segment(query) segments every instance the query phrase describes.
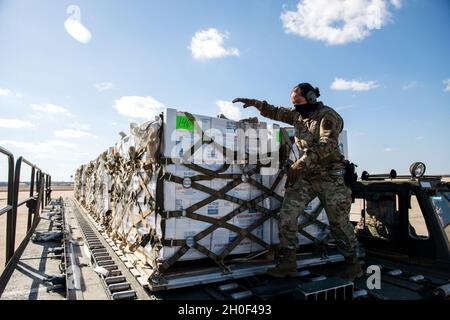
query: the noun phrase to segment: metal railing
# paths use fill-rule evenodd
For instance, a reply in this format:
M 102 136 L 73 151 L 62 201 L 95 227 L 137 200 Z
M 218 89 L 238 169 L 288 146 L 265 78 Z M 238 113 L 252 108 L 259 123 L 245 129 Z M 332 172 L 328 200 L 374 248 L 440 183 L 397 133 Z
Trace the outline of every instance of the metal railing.
M 7 202 L 5 207 L 1 208 L 0 209 L 0 216 L 4 214 L 10 215 L 12 213 L 13 205 L 13 193 L 14 171 L 14 157 L 12 153 L 11 153 L 7 150 L 1 147 L 0 148 L 0 154 L 1 154 L 5 155 L 8 159 L 8 170 L 7 191 Z
M 8 169 L 7 192 L 7 199 L 6 206 L 0 209 L 0 215 L 7 214 L 6 220 L 7 220 L 6 232 L 12 228 L 13 217 L 14 205 L 14 194 L 13 190 L 14 186 L 14 158 L 13 154 L 4 148 L 0 147 L 0 153 L 6 156 L 8 160 Z M 8 255 L 9 250 L 8 246 L 9 240 L 8 242 L 8 235 L 6 238 L 6 247 L 5 264 L 6 266 L 9 260 Z M 4 232 L 4 230 L 0 230 L 0 232 Z
M 51 184 L 51 176 L 47 174 L 45 174 L 45 185 L 44 200 L 42 203 L 42 209 L 43 209 L 45 205 L 46 207 L 51 199 L 51 191 L 52 193 Z
M 21 254 L 27 242 L 39 221 L 41 210 L 49 203 L 51 195 L 51 176 L 42 171 L 39 167 L 22 157 L 19 157 L 15 164 L 13 154 L 0 146 L 0 154 L 5 155 L 8 159 L 7 205 L 3 208 L 0 208 L 0 215 L 7 214 L 6 229 L 6 246 L 5 266 L 8 266 L 15 257 Z M 18 211 L 22 206 L 26 206 L 28 210 L 26 233 L 25 237 L 16 248 L 17 223 Z M 29 192 L 26 199 L 19 201 L 19 196 L 21 184 L 21 172 L 24 164 L 31 168 L 31 173 L 29 179 Z

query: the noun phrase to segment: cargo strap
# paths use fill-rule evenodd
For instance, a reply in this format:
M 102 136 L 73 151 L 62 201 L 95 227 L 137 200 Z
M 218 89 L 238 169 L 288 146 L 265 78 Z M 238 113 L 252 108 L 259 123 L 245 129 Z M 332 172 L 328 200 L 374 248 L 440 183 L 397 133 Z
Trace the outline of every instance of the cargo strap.
M 265 248 L 271 246 L 251 232 L 276 214 L 276 210 L 270 210 L 257 204 L 272 196 L 282 202 L 282 198 L 273 191 L 281 180 L 281 173 L 270 189 L 253 179 L 252 175 L 259 173 L 262 166 L 260 162 L 262 157 L 258 157 L 259 162 L 256 166 L 243 174 L 223 174 L 230 166 L 229 161 L 216 171 L 202 167 L 189 161 L 189 157 L 197 152 L 200 147 L 207 144 L 222 152 L 225 160 L 227 156 L 233 155 L 233 160 L 237 160 L 238 154 L 217 143 L 205 134 L 191 114 L 185 113 L 186 117 L 193 123 L 196 130 L 202 134 L 202 138 L 198 141 L 186 152 L 182 156 L 182 165 L 200 174 L 189 178 L 189 185 L 186 186 L 185 179 L 166 172 L 163 176 L 163 180 L 173 182 L 206 193 L 209 197 L 183 210 L 157 212 L 164 219 L 184 217 L 211 224 L 208 228 L 187 239 L 167 239 L 161 241 L 162 245 L 180 247 L 175 254 L 159 266 L 158 270 L 161 274 L 168 269 L 188 251 L 192 248 L 200 252 L 215 262 L 225 271 L 227 270 L 223 260 L 245 237 Z M 239 236 L 226 246 L 220 254 L 216 254 L 201 245 L 199 241 L 212 233 L 219 228 L 225 228 L 235 233 Z M 229 201 L 240 206 L 221 218 L 214 218 L 196 213 L 197 210 L 218 199 Z M 249 201 L 243 200 L 226 194 L 244 181 L 249 183 L 261 190 L 261 195 Z M 249 209 L 256 209 L 264 215 L 247 228 L 241 228 L 228 222 L 234 217 Z M 219 190 L 209 188 L 197 182 L 211 180 L 214 179 L 221 179 L 232 180 Z M 172 158 L 160 158 L 164 165 L 176 163 Z M 245 151 L 245 160 L 250 156 Z
M 247 201 L 225 194 L 243 182 L 240 174 L 237 178 L 228 183 L 225 187 L 220 190 L 215 190 L 195 182 L 192 182 L 191 187 L 205 193 L 210 194 L 210 196 L 203 200 L 182 211 L 163 212 L 161 214 L 163 218 L 181 217 L 184 216 L 191 219 L 204 222 L 212 225 L 189 239 L 189 244 L 187 239 L 179 240 L 167 240 L 162 244 L 167 245 L 181 246 L 181 248 L 170 258 L 159 267 L 159 272 L 163 273 L 166 270 L 178 260 L 191 248 L 193 248 L 210 258 L 223 268 L 225 265 L 223 261 L 245 237 L 266 249 L 271 246 L 252 233 L 253 230 L 260 226 L 268 219 L 275 216 L 278 211 L 266 209 L 257 204 L 270 196 L 282 201 L 281 197 L 268 188 L 262 185 L 250 177 L 247 181 L 256 186 L 262 190 L 262 194 L 254 199 Z M 229 230 L 238 234 L 238 237 L 226 246 L 220 254 L 216 254 L 199 244 L 199 241 L 219 228 L 224 228 Z M 195 211 L 218 199 L 222 199 L 241 205 L 224 216 L 218 219 L 195 213 Z M 239 214 L 249 209 L 256 209 L 264 215 L 247 228 L 240 228 L 232 224 L 227 222 Z M 184 179 L 166 173 L 165 179 L 172 182 L 182 184 Z M 273 184 L 272 189 L 276 187 L 281 180 L 282 176 L 280 172 L 278 178 Z M 250 176 L 260 170 L 259 167 L 247 172 Z M 218 178 L 222 178 L 221 175 L 214 175 Z M 194 176 L 190 178 L 196 180 Z
M 164 165 L 180 163 L 170 158 L 166 158 L 159 154 L 157 167 L 158 173 L 156 198 L 155 200 L 147 186 L 153 173 L 151 165 L 139 160 L 142 155 L 141 151 L 131 152 L 129 161 L 119 157 L 114 167 L 113 190 L 114 211 L 121 207 L 121 216 L 111 219 L 109 230 L 118 229 L 126 215 L 131 216 L 127 203 L 134 202 L 140 193 L 145 192 L 145 202 L 150 205 L 147 210 L 143 211 L 139 204 L 140 218 L 132 222 L 133 227 L 129 228 L 122 236 L 125 244 L 130 231 L 136 228 L 139 223 L 145 222 L 145 217 L 154 212 L 162 218 L 161 227 L 163 234 L 161 240 L 154 230 L 144 236 L 136 235 L 136 243 L 128 245 L 131 250 L 145 246 L 149 243 L 154 247 L 179 247 L 174 255 L 161 264 L 156 264 L 156 257 L 150 258 L 154 261 L 155 275 L 161 275 L 191 249 L 197 250 L 215 262 L 224 272 L 228 270 L 224 260 L 246 238 L 259 245 L 264 249 L 270 249 L 270 245 L 255 235 L 253 231 L 269 219 L 275 217 L 279 210 L 270 210 L 258 204 L 270 197 L 282 202 L 283 198 L 274 192 L 284 176 L 284 170 L 280 171 L 271 186 L 267 187 L 255 180 L 252 176 L 259 173 L 262 167 L 261 161 L 271 159 L 269 153 L 266 158 L 258 156 L 257 165 L 248 167 L 249 171 L 243 170 L 244 174 L 231 174 L 225 173 L 230 166 L 229 161 L 215 171 L 190 162 L 189 157 L 197 152 L 199 148 L 206 144 L 222 152 L 224 159 L 228 156 L 232 156 L 234 160 L 242 160 L 242 166 L 247 166 L 246 162 L 249 158 L 249 154 L 241 149 L 239 154 L 217 143 L 203 132 L 193 116 L 186 112 L 187 118 L 193 122 L 196 131 L 201 133 L 202 137 L 186 152 L 182 156 L 181 165 L 199 174 L 185 179 L 163 171 Z M 165 180 L 203 192 L 208 195 L 205 199 L 183 210 L 168 211 L 164 210 L 163 185 Z M 165 239 L 165 219 L 182 217 L 211 224 L 206 229 L 186 239 Z M 198 242 L 220 228 L 224 228 L 238 235 L 229 243 L 217 255 Z M 216 218 L 196 213 L 196 211 L 216 200 L 224 200 L 240 205 L 224 216 Z M 249 201 L 243 200 L 232 196 L 227 193 L 245 181 L 257 188 L 262 194 Z M 261 217 L 246 228 L 240 228 L 229 221 L 249 209 L 254 209 L 261 213 Z M 299 232 L 319 246 L 321 242 L 302 229 L 314 223 L 322 224 L 317 220 L 320 210 L 307 216 L 309 220 L 299 225 Z M 217 190 L 205 186 L 198 182 L 219 179 L 231 180 L 222 188 Z M 281 129 L 281 146 L 285 148 L 288 158 L 293 146 L 292 142 L 285 129 Z M 139 178 L 139 188 L 132 191 L 126 188 L 132 181 L 133 177 Z M 244 159 L 238 159 L 239 155 L 244 155 Z
M 146 217 L 156 210 L 156 201 L 153 197 L 147 186 L 153 173 L 152 167 L 147 165 L 136 157 L 132 158 L 128 163 L 128 171 L 127 169 L 128 176 L 127 181 L 132 181 L 136 177 L 139 183 L 138 189 L 128 193 L 128 198 L 127 203 L 136 203 L 139 208 L 140 214 L 139 219 L 133 219 L 131 227 L 124 233 L 124 238 L 127 239 L 131 231 L 144 221 Z M 135 243 L 129 245 L 129 248 L 132 252 L 148 240 L 145 236 L 141 236 L 138 232 L 135 237 Z M 148 209 L 144 211 L 137 199 L 138 195 L 142 192 L 146 193 L 144 203 L 145 203 L 150 205 Z M 125 214 L 130 213 L 123 209 L 121 221 L 122 221 Z M 146 173 L 144 177 L 142 172 Z
M 210 196 L 186 209 L 175 211 L 164 211 L 160 213 L 163 219 L 184 217 L 212 224 L 209 227 L 188 239 L 167 239 L 162 242 L 163 245 L 180 247 L 175 254 L 158 267 L 158 275 L 162 274 L 192 248 L 204 254 L 216 262 L 219 266 L 224 267 L 224 259 L 246 238 L 260 245 L 267 250 L 270 246 L 251 232 L 277 214 L 279 210 L 269 210 L 257 204 L 269 197 L 273 197 L 282 203 L 283 198 L 274 192 L 284 175 L 284 171 L 280 170 L 270 189 L 250 177 L 256 173 L 259 173 L 262 166 L 259 164 L 247 173 L 245 181 L 261 191 L 261 195 L 249 201 L 245 201 L 228 195 L 227 192 L 244 182 L 243 175 L 239 174 L 220 174 L 230 167 L 226 164 L 216 172 L 188 162 L 190 155 L 194 154 L 205 141 L 209 144 L 216 143 L 205 137 L 204 133 L 199 129 L 203 136 L 202 143 L 197 143 L 187 152 L 183 156 L 183 165 L 192 170 L 199 172 L 201 174 L 189 178 L 188 187 L 195 189 L 210 195 Z M 217 255 L 198 243 L 202 239 L 219 228 L 225 228 L 237 234 L 236 238 L 232 241 Z M 217 199 L 222 199 L 235 203 L 240 206 L 219 219 L 211 218 L 194 212 Z M 262 213 L 261 217 L 246 228 L 240 228 L 227 222 L 247 209 L 255 209 Z M 322 210 L 318 210 L 308 217 L 308 221 L 299 226 L 299 232 L 321 248 L 321 242 L 302 229 L 313 223 L 321 223 L 316 219 Z M 233 180 L 220 190 L 214 190 L 197 182 L 221 178 Z M 286 152 L 289 156 L 293 146 L 286 130 L 281 129 L 281 143 L 287 147 Z M 166 173 L 162 179 L 186 186 L 185 179 Z M 221 148 L 224 156 L 232 154 L 224 147 L 219 145 L 213 145 L 217 148 Z M 198 129 L 199 127 L 194 118 L 188 116 Z M 173 163 L 172 159 L 164 159 L 166 164 Z
M 315 246 L 321 251 L 323 255 L 327 255 L 327 250 L 323 242 L 318 239 L 305 231 L 305 228 L 311 225 L 315 224 L 319 225 L 323 229 L 330 229 L 329 225 L 326 224 L 318 220 L 317 218 L 320 214 L 324 208 L 322 204 L 311 213 L 303 212 L 303 216 L 307 218 L 306 221 L 298 225 L 298 232 L 305 237 L 311 241 L 312 241 Z

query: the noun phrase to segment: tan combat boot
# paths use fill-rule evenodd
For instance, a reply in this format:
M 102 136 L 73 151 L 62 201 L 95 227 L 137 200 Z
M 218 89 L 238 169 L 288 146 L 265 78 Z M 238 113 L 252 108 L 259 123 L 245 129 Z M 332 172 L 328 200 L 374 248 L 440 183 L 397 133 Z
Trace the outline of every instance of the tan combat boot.
M 342 274 L 342 278 L 348 279 L 352 281 L 356 279 L 361 277 L 363 274 L 363 270 L 362 270 L 360 262 L 359 263 L 358 258 L 355 254 L 354 256 L 347 257 L 345 258 L 345 262 L 344 269 Z
M 283 278 L 295 275 L 297 273 L 297 269 L 296 250 L 294 249 L 282 249 L 279 262 L 276 267 L 268 269 L 266 273 L 271 276 L 279 278 Z

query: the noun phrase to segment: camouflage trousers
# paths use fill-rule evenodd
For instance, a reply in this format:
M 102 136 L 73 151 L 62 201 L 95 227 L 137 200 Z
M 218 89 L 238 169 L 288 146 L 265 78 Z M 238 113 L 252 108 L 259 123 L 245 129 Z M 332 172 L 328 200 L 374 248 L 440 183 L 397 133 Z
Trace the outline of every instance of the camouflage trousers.
M 356 253 L 358 243 L 355 235 L 354 228 L 349 219 L 351 203 L 351 190 L 345 184 L 343 177 L 335 176 L 323 176 L 317 179 L 305 179 L 301 178 L 291 186 L 286 188 L 283 204 L 279 216 L 279 234 L 281 247 L 292 249 L 297 248 L 298 244 L 298 221 L 299 215 L 303 213 L 306 207 L 314 198 L 318 197 L 325 209 L 330 223 L 330 233 L 335 238 L 338 248 L 345 257 L 350 256 Z
M 387 240 L 389 240 L 391 236 L 391 233 L 387 225 L 382 222 L 374 217 L 369 216 L 371 215 L 366 215 L 365 224 L 365 226 L 369 234 L 373 237 L 382 239 Z

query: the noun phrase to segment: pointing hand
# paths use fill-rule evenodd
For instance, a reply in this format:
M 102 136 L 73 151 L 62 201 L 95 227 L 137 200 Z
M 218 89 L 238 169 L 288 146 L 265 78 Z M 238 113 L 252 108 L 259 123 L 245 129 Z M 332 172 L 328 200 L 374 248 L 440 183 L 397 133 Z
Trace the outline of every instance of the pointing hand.
M 267 102 L 263 101 L 260 101 L 255 99 L 241 98 L 237 98 L 232 101 L 234 103 L 239 103 L 237 102 L 244 103 L 244 104 L 243 108 L 247 108 L 253 106 L 258 108 Z

